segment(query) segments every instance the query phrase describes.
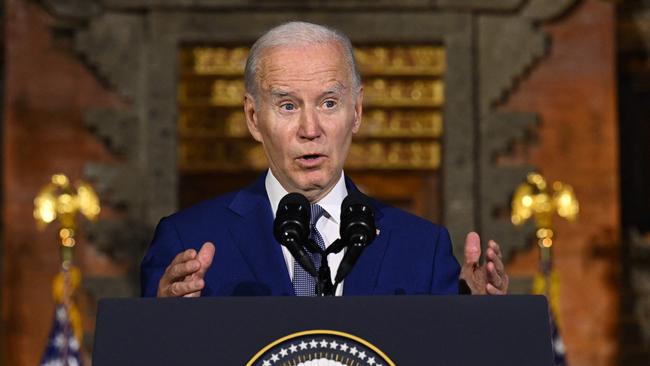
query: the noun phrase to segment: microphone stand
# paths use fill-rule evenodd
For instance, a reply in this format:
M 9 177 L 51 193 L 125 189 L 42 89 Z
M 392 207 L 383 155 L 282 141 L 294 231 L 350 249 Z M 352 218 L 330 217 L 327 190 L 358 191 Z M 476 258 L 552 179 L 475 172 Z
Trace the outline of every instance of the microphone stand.
M 335 296 L 336 287 L 331 283 L 331 270 L 326 256 L 331 252 L 328 250 L 323 250 L 311 239 L 309 239 L 307 244 L 305 247 L 313 254 L 319 254 L 321 257 L 321 261 L 316 280 L 316 296 Z M 340 239 L 336 240 L 340 242 Z
M 342 276 L 336 283 L 332 283 L 331 278 L 331 270 L 328 263 L 327 256 L 333 253 L 338 253 L 350 245 L 339 238 L 330 245 L 326 250 L 322 250 L 311 238 L 305 246 L 308 251 L 314 254 L 321 254 L 321 262 L 318 273 L 316 288 L 316 296 L 335 296 L 337 287 L 347 274 L 341 275 L 341 267 L 337 273 L 337 277 Z
M 319 270 L 317 282 L 317 296 L 335 296 L 335 292 L 336 288 L 331 282 L 331 271 L 327 259 L 327 254 L 323 253 L 321 256 L 321 264 Z
M 330 245 L 326 250 L 321 252 L 321 266 L 319 272 L 318 287 L 322 289 L 323 293 L 318 296 L 335 296 L 336 290 L 340 282 L 332 283 L 331 278 L 331 271 L 327 261 L 327 255 L 334 253 L 338 253 L 348 245 L 343 240 L 339 238 Z

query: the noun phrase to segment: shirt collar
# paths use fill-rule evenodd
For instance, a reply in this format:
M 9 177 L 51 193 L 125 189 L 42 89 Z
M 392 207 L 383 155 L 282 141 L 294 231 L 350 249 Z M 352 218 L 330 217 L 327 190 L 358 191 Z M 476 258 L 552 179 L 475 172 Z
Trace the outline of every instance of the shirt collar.
M 330 217 L 328 217 L 338 224 L 340 219 L 341 205 L 344 199 L 348 194 L 345 182 L 344 174 L 342 171 L 340 178 L 330 192 L 316 203 L 323 207 Z M 267 193 L 270 202 L 274 217 L 281 199 L 288 193 L 269 169 L 265 181 L 265 186 Z

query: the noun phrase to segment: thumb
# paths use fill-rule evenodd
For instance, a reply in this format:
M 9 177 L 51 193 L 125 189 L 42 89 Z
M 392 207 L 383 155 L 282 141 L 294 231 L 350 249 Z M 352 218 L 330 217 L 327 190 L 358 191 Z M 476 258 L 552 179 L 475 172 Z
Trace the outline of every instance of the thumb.
M 471 264 L 478 263 L 480 258 L 481 252 L 480 239 L 479 235 L 475 232 L 469 232 L 466 238 L 464 250 L 465 264 Z
M 212 263 L 215 252 L 215 247 L 213 243 L 209 242 L 205 242 L 202 246 L 198 253 L 196 258 L 198 259 L 201 264 L 201 266 L 198 272 L 198 276 L 202 278 Z

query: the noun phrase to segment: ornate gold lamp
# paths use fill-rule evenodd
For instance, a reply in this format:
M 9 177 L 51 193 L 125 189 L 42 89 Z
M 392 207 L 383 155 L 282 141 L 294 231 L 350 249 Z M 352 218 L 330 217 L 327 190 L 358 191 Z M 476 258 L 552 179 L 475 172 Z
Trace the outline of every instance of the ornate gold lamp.
M 550 248 L 553 244 L 553 239 L 554 233 L 552 227 L 552 216 L 557 213 L 559 216 L 571 221 L 575 221 L 579 212 L 579 204 L 570 185 L 557 181 L 553 183 L 552 190 L 548 188 L 546 180 L 539 173 L 529 173 L 525 182 L 519 185 L 514 194 L 511 204 L 512 210 L 511 221 L 516 226 L 523 225 L 530 217 L 534 218 L 537 230 L 536 235 L 540 248 Z
M 78 267 L 73 265 L 73 250 L 76 244 L 75 234 L 76 228 L 76 217 L 78 213 L 90 220 L 95 220 L 101 211 L 99 200 L 94 190 L 89 184 L 79 181 L 73 186 L 65 174 L 56 174 L 51 177 L 51 181 L 42 188 L 34 200 L 35 209 L 33 214 L 39 229 L 43 229 L 49 224 L 58 219 L 59 225 L 58 234 L 62 259 L 60 273 L 54 278 L 53 289 L 53 295 L 57 305 L 56 318 L 58 322 L 67 324 L 66 329 L 72 327 L 72 335 L 64 329 L 61 334 L 65 338 L 57 343 L 58 350 L 62 349 L 61 354 L 66 355 L 63 359 L 68 360 L 67 355 L 78 354 L 79 350 L 79 342 L 82 336 L 81 317 L 79 312 L 72 300 L 72 295 L 81 283 L 81 273 Z

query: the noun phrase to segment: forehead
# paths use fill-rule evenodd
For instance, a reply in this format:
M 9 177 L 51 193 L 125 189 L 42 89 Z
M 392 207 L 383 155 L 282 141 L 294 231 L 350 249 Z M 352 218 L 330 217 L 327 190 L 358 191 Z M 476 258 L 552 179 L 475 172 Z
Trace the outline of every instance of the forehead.
M 324 84 L 339 84 L 344 87 L 348 87 L 350 82 L 348 68 L 342 47 L 334 42 L 319 44 L 287 46 L 278 46 L 265 51 L 260 60 L 260 65 L 258 69 L 258 81 L 261 87 L 266 90 L 278 87 L 298 87 L 310 85 L 327 86 Z

